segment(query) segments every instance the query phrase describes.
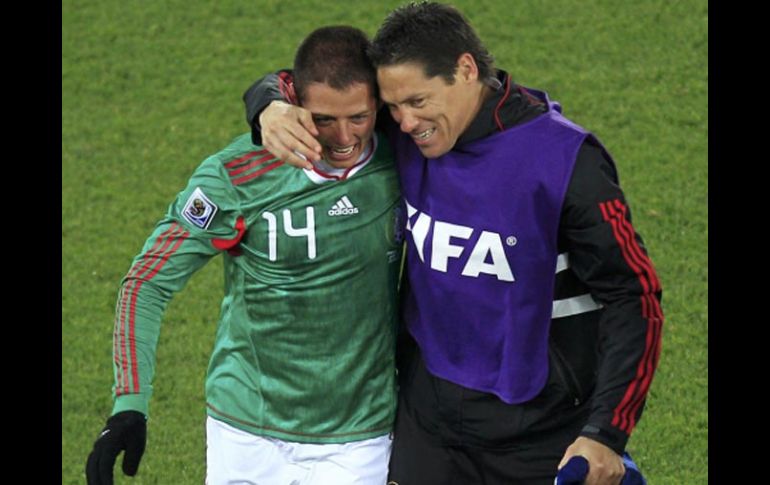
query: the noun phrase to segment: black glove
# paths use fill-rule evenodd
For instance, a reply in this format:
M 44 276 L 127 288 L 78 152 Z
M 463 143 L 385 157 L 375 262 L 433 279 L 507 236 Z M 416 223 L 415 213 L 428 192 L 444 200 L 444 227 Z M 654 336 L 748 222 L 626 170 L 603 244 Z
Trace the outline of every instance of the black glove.
M 122 411 L 110 417 L 96 441 L 87 461 L 86 470 L 87 481 L 88 485 L 113 485 L 113 467 L 118 454 L 125 449 L 122 467 L 124 474 L 131 476 L 135 475 L 145 448 L 146 440 L 146 416 L 138 411 Z

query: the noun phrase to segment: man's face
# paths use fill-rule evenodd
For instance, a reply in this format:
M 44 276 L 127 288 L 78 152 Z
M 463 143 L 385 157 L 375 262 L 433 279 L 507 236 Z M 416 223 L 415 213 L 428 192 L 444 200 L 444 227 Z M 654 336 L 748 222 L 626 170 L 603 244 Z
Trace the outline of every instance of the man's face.
M 371 87 L 365 83 L 356 83 L 343 90 L 337 90 L 324 83 L 310 83 L 305 90 L 302 106 L 312 113 L 314 123 L 320 133 L 318 139 L 322 146 L 325 160 L 337 168 L 347 168 L 355 164 L 371 139 L 374 129 L 376 117 L 376 102 Z
M 455 83 L 450 85 L 440 76 L 430 78 L 426 77 L 422 65 L 411 62 L 379 67 L 377 71 L 377 75 L 381 98 L 388 106 L 393 117 L 402 131 L 410 135 L 424 156 L 428 158 L 436 158 L 450 151 L 459 137 L 469 125 L 478 110 L 480 99 L 479 85 L 475 77 L 468 75 L 459 69 L 455 77 Z

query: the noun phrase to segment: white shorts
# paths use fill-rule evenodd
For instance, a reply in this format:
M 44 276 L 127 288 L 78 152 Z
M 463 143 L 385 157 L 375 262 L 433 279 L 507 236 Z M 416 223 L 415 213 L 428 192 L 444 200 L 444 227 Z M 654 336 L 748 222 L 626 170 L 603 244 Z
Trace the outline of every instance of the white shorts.
M 206 485 L 386 485 L 392 439 L 387 435 L 365 440 L 339 444 L 307 444 L 283 441 L 275 438 L 254 435 L 209 417 L 206 422 L 207 448 L 207 468 Z

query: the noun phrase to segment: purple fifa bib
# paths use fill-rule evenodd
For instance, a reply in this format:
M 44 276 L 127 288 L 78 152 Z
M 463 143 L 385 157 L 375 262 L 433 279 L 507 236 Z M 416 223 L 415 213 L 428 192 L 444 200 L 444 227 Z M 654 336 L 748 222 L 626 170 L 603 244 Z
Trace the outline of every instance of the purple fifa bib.
M 404 314 L 408 329 L 420 346 L 426 366 L 432 374 L 466 387 L 495 394 L 508 403 L 520 403 L 531 399 L 540 392 L 548 377 L 548 337 L 551 318 L 557 253 L 557 235 L 562 204 L 579 148 L 588 133 L 562 116 L 558 104 L 549 103 L 550 111 L 530 121 L 477 141 L 463 145 L 436 159 L 425 159 L 409 136 L 401 134 L 396 143 L 397 157 L 407 212 L 407 276 L 411 291 L 405 301 Z M 544 93 L 529 91 L 547 100 Z

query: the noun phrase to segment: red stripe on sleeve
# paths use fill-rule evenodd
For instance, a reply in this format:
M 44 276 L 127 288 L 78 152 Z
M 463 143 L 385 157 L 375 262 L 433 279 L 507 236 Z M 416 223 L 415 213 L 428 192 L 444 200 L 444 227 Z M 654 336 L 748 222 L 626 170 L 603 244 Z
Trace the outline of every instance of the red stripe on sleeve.
M 150 250 L 146 252 L 142 259 L 135 264 L 129 272 L 127 279 L 129 279 L 123 289 L 120 320 L 121 326 L 120 334 L 121 338 L 122 370 L 123 380 L 122 393 L 129 393 L 130 391 L 128 361 L 127 357 L 132 354 L 127 349 L 129 344 L 126 338 L 127 328 L 130 319 L 128 315 L 130 296 L 135 289 L 137 278 L 141 278 L 146 271 L 151 267 L 161 254 L 166 251 L 169 246 L 176 236 L 184 232 L 183 228 L 174 222 L 169 228 L 160 235 L 158 237 Z M 136 364 L 132 361 L 132 367 Z M 137 388 L 133 392 L 138 392 Z
M 640 298 L 643 318 L 647 319 L 647 326 L 644 351 L 638 365 L 635 378 L 629 385 L 620 403 L 613 411 L 613 425 L 630 434 L 636 423 L 635 416 L 649 389 L 659 357 L 663 316 L 655 293 L 660 291 L 660 283 L 651 262 L 636 240 L 634 229 L 626 216 L 628 208 L 619 199 L 599 204 L 604 220 L 609 223 L 625 261 L 638 277 L 643 293 Z
M 120 327 L 121 303 L 123 296 L 123 289 L 121 286 L 118 296 L 116 306 L 113 333 L 113 361 L 115 365 L 116 373 L 115 379 L 116 381 L 116 393 L 119 394 L 121 389 L 123 376 L 122 372 L 121 361 L 119 355 L 120 346 L 119 345 L 120 336 L 119 331 Z
M 225 168 L 229 169 L 234 167 L 256 156 L 267 153 L 269 152 L 265 149 L 258 151 L 250 152 L 244 155 L 225 164 Z
M 162 268 L 171 256 L 177 251 L 189 234 L 185 229 L 181 232 L 174 235 L 169 241 L 176 240 L 171 250 L 166 252 L 161 258 L 159 262 L 146 277 L 139 279 L 134 291 L 132 293 L 131 306 L 129 316 L 129 338 L 131 357 L 131 365 L 132 377 L 134 385 L 134 393 L 140 392 L 140 386 L 138 374 L 138 367 L 136 357 L 135 326 L 135 318 L 136 302 L 138 295 L 143 283 L 150 281 Z
M 248 181 L 284 164 L 279 160 L 267 166 L 266 166 L 259 170 L 250 174 L 235 179 L 230 180 L 234 185 L 238 185 Z
M 613 233 L 620 247 L 624 258 L 639 279 L 645 294 L 655 290 L 649 278 L 649 267 L 644 261 L 644 257 L 635 241 L 634 230 L 623 222 L 627 223 L 625 210 L 617 211 L 611 204 L 607 204 L 607 211 L 610 219 L 606 221 L 612 225 Z M 636 248 L 639 252 L 635 251 Z
M 640 386 L 640 391 L 631 403 L 627 414 L 629 422 L 627 428 L 629 435 L 636 424 L 636 415 L 639 409 L 642 404 L 651 384 L 655 369 L 657 366 L 660 348 L 661 330 L 661 323 L 660 319 L 652 318 L 648 318 L 648 340 L 653 340 L 650 344 L 651 353 L 645 355 L 646 369 L 645 375 Z
M 251 162 L 236 169 L 229 171 L 230 178 L 232 178 L 238 175 L 270 160 L 274 159 L 274 156 L 268 152 L 267 154 Z
M 623 257 L 639 278 L 645 294 L 649 289 L 649 285 L 647 281 L 641 274 L 640 268 L 634 261 L 629 260 L 628 243 L 628 238 L 626 233 L 620 230 L 619 225 L 623 214 L 616 212 L 610 203 L 605 203 L 603 212 L 606 221 L 610 223 L 613 231 L 613 234 L 621 249 Z M 646 368 L 641 364 L 646 360 L 650 349 L 649 344 L 649 335 L 648 333 L 644 352 L 634 380 L 629 385 L 620 404 L 613 411 L 613 419 L 612 424 L 625 431 L 629 424 L 627 413 L 629 405 L 636 395 L 640 381 L 643 377 L 639 374 Z M 643 311 L 645 314 L 646 300 L 642 298 L 641 303 Z
M 662 321 L 663 317 L 659 302 L 654 293 L 660 291 L 660 283 L 651 262 L 636 242 L 634 230 L 626 216 L 627 208 L 618 200 L 614 200 L 608 212 L 613 213 L 613 209 L 618 213 L 619 229 L 630 243 L 628 247 L 631 255 L 644 271 L 644 276 L 650 285 L 650 289 L 642 297 L 642 315 L 648 322 L 648 346 L 642 360 L 645 370 L 639 369 L 637 376 L 640 381 L 638 390 L 627 403 L 627 407 L 621 410 L 623 417 L 620 422 L 625 424 L 625 428 L 629 434 L 636 424 L 636 415 L 643 402 L 651 384 L 655 369 L 657 366 L 660 347 Z
M 660 291 L 660 284 L 651 262 L 636 241 L 635 236 L 635 232 L 627 217 L 627 207 L 620 201 L 615 199 L 609 207 L 609 212 L 613 215 L 617 214 L 616 219 L 618 222 L 618 229 L 624 237 L 629 254 L 642 270 L 644 276 L 651 286 L 651 291 Z
M 293 82 L 293 75 L 283 71 L 279 73 L 279 90 L 284 99 L 291 104 L 298 104 L 294 87 Z
M 626 216 L 627 208 L 620 200 L 613 200 L 614 209 L 622 214 L 619 219 L 621 228 L 623 228 L 630 242 L 629 248 L 636 257 L 645 270 L 645 274 L 652 285 L 653 291 L 660 291 L 660 284 L 651 262 L 647 256 L 635 240 L 634 236 L 635 232 L 630 222 Z
M 125 329 L 126 321 L 127 297 L 128 299 L 129 289 L 133 284 L 133 280 L 142 265 L 148 258 L 152 258 L 155 253 L 168 236 L 175 229 L 175 224 L 159 235 L 150 250 L 147 251 L 141 260 L 136 263 L 128 272 L 127 282 L 121 290 L 119 308 L 119 312 L 115 330 L 119 342 L 117 344 L 120 350 L 119 380 L 116 387 L 116 394 L 120 395 L 129 391 L 126 376 L 128 373 L 128 363 L 126 349 Z

